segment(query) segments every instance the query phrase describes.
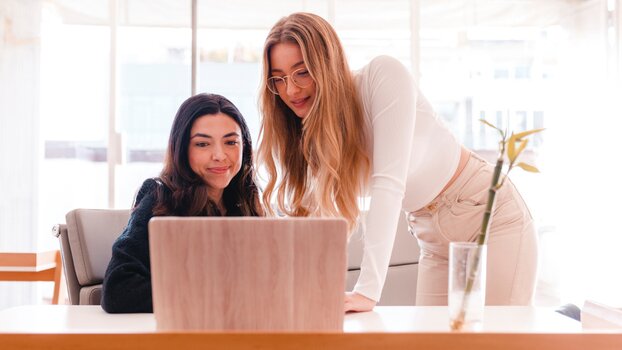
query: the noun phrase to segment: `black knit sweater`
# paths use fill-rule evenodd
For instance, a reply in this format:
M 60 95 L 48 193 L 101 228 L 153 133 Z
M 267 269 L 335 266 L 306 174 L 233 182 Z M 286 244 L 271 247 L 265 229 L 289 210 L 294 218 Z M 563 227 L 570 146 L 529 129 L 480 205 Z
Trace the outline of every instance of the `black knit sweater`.
M 122 233 L 113 244 L 112 251 L 112 256 L 106 271 L 103 282 L 101 305 L 104 310 L 111 313 L 153 312 L 152 299 L 150 266 L 148 232 L 148 222 L 153 216 L 153 210 L 155 203 L 158 183 L 153 179 L 148 179 L 142 185 L 136 197 L 135 207 L 131 214 L 128 224 Z
M 136 197 L 135 205 L 126 228 L 113 244 L 112 251 L 112 256 L 106 271 L 103 282 L 101 305 L 104 310 L 110 313 L 146 313 L 153 312 L 148 231 L 148 222 L 153 216 L 153 210 L 155 206 L 158 186 L 165 186 L 152 179 L 147 179 L 142 185 Z M 240 210 L 237 208 L 226 211 L 228 216 L 241 216 Z

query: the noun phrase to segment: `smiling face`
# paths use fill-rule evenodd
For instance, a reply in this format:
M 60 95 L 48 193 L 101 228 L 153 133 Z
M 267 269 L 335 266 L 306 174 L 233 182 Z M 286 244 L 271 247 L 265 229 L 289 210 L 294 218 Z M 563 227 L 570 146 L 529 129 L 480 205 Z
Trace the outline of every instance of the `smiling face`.
M 208 186 L 209 197 L 217 203 L 221 202 L 223 192 L 241 168 L 243 145 L 241 129 L 234 119 L 223 113 L 202 116 L 196 119 L 191 128 L 188 152 L 189 164 L 194 173 L 200 176 Z
M 316 97 L 316 83 L 312 82 L 308 87 L 300 87 L 293 83 L 290 75 L 301 68 L 305 69 L 309 68 L 305 66 L 300 48 L 297 44 L 285 42 L 276 44 L 270 49 L 270 63 L 271 71 L 269 72 L 270 76 L 283 77 L 287 76 L 287 84 L 279 84 L 278 91 L 279 96 L 283 101 L 298 117 L 303 118 L 307 116 Z

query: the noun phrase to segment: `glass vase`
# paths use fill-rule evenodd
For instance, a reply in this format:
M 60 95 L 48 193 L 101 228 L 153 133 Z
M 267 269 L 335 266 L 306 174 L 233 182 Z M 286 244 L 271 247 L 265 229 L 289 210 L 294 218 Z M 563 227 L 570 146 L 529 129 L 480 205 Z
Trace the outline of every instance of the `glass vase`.
M 482 326 L 485 302 L 486 286 L 486 266 L 487 246 L 478 244 L 473 242 L 450 242 L 449 261 L 448 304 L 450 324 L 450 328 L 455 331 L 472 330 L 481 330 Z

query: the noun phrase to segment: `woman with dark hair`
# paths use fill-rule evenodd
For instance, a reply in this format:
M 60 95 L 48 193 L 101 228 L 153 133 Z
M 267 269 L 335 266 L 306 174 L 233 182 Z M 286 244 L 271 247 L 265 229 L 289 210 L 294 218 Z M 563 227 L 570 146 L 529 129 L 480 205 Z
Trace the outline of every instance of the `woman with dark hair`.
M 152 312 L 152 301 L 148 233 L 148 222 L 154 216 L 263 216 L 256 183 L 252 158 L 253 153 L 249 130 L 241 113 L 230 101 L 220 95 L 210 94 L 200 94 L 187 99 L 180 107 L 173 122 L 162 172 L 158 178 L 148 179 L 143 183 L 136 196 L 128 225 L 112 247 L 112 257 L 104 277 L 101 304 L 103 309 L 110 313 Z

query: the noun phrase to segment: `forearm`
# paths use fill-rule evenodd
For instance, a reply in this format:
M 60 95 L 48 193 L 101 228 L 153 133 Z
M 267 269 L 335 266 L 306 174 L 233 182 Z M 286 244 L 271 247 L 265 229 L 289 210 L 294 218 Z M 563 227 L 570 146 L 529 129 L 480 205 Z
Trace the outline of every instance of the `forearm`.
M 366 218 L 365 225 L 363 258 L 361 264 L 361 271 L 356 285 L 353 291 L 376 301 L 380 299 L 388 268 L 393 248 L 401 207 L 401 196 L 397 193 L 393 193 L 379 190 L 375 193 L 370 204 L 370 208 Z

